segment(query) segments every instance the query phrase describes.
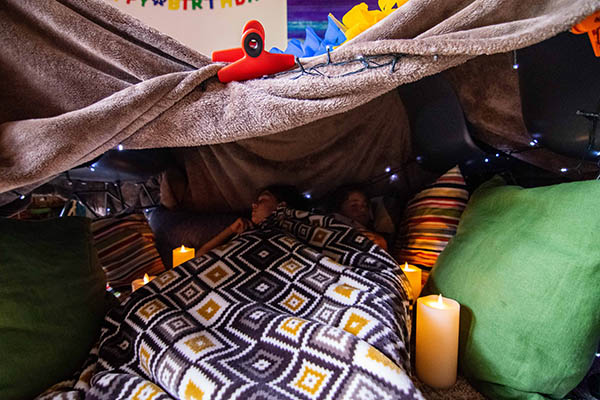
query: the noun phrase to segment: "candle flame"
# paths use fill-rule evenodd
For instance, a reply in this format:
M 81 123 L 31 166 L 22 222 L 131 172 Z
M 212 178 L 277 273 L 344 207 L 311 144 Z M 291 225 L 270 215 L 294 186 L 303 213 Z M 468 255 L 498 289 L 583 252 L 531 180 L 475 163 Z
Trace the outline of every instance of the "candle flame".
M 415 270 L 409 267 L 407 262 L 405 262 L 405 266 L 404 264 L 403 270 L 408 272 L 413 271 Z
M 144 284 L 147 284 L 149 281 L 149 277 L 147 273 L 146 273 L 143 278 Z
M 182 245 L 180 250 L 181 252 L 185 252 L 187 250 L 184 245 Z
M 439 293 L 437 302 L 439 307 L 443 307 L 444 306 L 443 299 L 442 295 L 440 294 Z

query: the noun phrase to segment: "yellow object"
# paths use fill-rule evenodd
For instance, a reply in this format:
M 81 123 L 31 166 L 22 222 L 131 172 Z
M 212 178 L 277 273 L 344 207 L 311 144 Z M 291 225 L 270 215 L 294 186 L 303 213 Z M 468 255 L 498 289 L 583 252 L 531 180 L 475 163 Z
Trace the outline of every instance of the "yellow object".
M 132 292 L 133 292 L 146 284 L 155 278 L 155 276 L 148 276 L 148 274 L 145 274 L 143 278 L 144 279 L 137 279 L 133 280 L 131 284 L 132 286 Z
M 183 245 L 179 248 L 173 249 L 172 254 L 172 266 L 175 267 L 195 257 L 195 248 L 187 248 Z
M 342 21 L 343 27 L 341 30 L 345 33 L 347 41 L 353 38 L 383 19 L 409 0 L 378 0 L 379 10 L 369 10 L 367 3 L 361 3 L 355 6 L 343 16 Z M 338 23 L 340 21 L 334 20 Z
M 596 57 L 600 57 L 600 11 L 598 11 L 593 14 L 589 16 L 582 21 L 572 27 L 571 32 L 575 34 L 580 34 L 587 33 L 592 46 Z
M 401 268 L 407 277 L 411 285 L 412 290 L 413 300 L 415 300 L 419 297 L 422 287 L 421 288 L 422 273 L 421 269 L 411 265 L 410 266 L 405 261 L 405 265 Z
M 417 299 L 416 330 L 416 373 L 421 381 L 434 388 L 448 388 L 456 383 L 458 350 L 460 305 L 455 300 L 444 298 L 440 295 L 431 295 Z

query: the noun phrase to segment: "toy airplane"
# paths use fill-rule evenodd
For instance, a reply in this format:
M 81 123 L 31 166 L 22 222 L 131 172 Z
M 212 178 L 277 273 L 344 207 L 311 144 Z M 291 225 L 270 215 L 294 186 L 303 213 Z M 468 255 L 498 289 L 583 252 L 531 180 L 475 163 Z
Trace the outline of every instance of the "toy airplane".
M 218 71 L 218 79 L 223 83 L 253 79 L 263 76 L 287 70 L 295 66 L 295 59 L 293 55 L 287 54 L 274 54 L 270 53 L 264 49 L 264 40 L 265 34 L 263 26 L 259 21 L 251 20 L 244 27 L 242 38 L 242 47 L 212 52 L 212 61 L 232 62 L 232 64 L 225 67 Z

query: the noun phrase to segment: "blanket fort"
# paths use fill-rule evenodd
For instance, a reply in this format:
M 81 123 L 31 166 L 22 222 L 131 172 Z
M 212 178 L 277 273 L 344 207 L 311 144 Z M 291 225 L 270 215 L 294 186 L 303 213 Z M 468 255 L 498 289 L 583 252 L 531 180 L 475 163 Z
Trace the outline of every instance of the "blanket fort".
M 225 245 L 164 273 L 136 292 L 121 306 L 114 309 L 107 315 L 100 342 L 98 367 L 86 399 L 168 398 L 255 399 L 348 399 L 371 398 L 407 399 L 422 398 L 408 376 L 410 364 L 408 347 L 411 321 L 408 313 L 409 285 L 400 268 L 384 251 L 353 229 L 328 217 L 290 209 L 281 208 L 257 229 L 243 233 Z

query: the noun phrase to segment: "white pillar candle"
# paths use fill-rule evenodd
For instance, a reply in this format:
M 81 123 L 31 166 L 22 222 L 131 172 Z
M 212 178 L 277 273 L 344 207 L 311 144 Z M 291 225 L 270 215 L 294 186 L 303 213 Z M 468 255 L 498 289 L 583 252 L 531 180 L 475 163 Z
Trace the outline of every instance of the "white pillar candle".
M 440 295 L 431 295 L 417 299 L 416 332 L 416 373 L 421 381 L 434 388 L 449 388 L 456 382 L 457 370 L 460 304 L 453 299 L 444 298 Z
M 413 301 L 417 299 L 421 291 L 422 271 L 418 267 L 411 265 L 409 266 L 405 261 L 405 265 L 401 268 L 407 277 L 411 285 L 413 297 Z

